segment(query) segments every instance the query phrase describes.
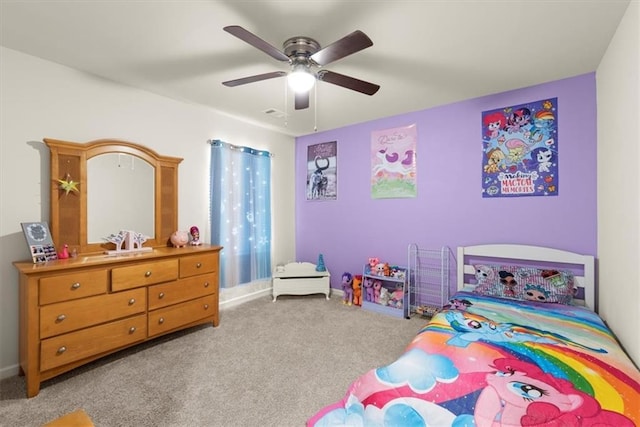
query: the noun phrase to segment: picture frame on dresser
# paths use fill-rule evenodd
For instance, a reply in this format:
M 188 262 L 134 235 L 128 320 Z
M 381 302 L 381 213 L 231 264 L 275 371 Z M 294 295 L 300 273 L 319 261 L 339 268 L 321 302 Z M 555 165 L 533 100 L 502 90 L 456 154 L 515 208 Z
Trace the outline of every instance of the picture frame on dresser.
M 36 263 L 45 262 L 55 260 L 58 258 L 55 246 L 47 222 L 23 222 L 21 225 L 33 262 Z

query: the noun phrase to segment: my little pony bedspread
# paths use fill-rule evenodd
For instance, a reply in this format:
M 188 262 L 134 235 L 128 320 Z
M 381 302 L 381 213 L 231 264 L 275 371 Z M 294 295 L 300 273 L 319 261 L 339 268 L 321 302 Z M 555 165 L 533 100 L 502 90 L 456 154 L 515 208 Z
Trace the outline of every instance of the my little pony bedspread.
M 586 308 L 566 305 L 514 301 L 459 291 L 445 309 L 436 315 L 418 334 L 401 357 L 391 364 L 368 372 L 353 382 L 342 400 L 321 410 L 308 421 L 307 425 L 315 427 L 340 425 L 359 426 L 609 426 L 622 427 L 640 425 L 640 373 L 621 349 L 610 331 L 596 314 Z

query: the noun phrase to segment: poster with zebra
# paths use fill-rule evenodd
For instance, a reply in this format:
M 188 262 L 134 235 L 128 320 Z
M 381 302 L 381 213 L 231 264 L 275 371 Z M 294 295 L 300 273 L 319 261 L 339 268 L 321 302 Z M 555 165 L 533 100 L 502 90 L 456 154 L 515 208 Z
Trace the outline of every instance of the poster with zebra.
M 307 200 L 337 200 L 337 141 L 332 141 L 308 146 L 307 159 Z
M 371 195 L 372 199 L 391 198 L 413 198 L 417 196 L 416 179 L 416 159 L 417 129 L 416 124 L 407 126 L 371 132 Z

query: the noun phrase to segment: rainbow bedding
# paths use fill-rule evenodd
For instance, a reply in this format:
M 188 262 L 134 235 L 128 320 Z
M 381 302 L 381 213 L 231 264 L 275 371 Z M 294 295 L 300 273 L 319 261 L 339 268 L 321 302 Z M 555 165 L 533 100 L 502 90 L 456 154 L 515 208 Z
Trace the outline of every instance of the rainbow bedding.
M 418 334 L 401 357 L 389 365 L 372 370 L 354 381 L 342 400 L 321 410 L 308 421 L 307 425 L 315 427 L 340 425 L 363 426 L 640 426 L 640 373 L 620 347 L 610 331 L 595 313 L 585 308 L 567 305 L 509 300 L 460 291 Z

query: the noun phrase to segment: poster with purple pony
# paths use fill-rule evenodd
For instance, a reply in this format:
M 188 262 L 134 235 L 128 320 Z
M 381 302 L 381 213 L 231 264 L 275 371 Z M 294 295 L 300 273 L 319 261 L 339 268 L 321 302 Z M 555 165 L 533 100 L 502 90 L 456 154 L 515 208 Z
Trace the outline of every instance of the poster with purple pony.
M 483 147 L 482 170 L 482 198 L 533 196 L 556 196 L 558 192 L 558 138 L 557 125 L 558 119 L 557 98 L 543 100 L 482 112 L 482 143 Z

